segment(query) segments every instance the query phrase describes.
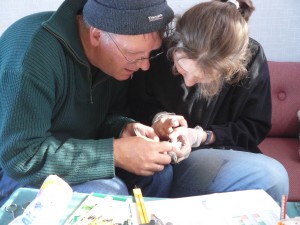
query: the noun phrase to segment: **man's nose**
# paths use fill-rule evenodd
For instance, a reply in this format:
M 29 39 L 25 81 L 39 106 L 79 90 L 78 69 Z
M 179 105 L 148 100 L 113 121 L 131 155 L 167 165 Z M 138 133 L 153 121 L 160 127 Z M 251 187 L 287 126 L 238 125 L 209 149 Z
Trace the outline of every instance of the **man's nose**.
M 149 59 L 145 59 L 137 62 L 138 64 L 138 66 L 141 70 L 146 71 L 150 68 L 150 60 Z

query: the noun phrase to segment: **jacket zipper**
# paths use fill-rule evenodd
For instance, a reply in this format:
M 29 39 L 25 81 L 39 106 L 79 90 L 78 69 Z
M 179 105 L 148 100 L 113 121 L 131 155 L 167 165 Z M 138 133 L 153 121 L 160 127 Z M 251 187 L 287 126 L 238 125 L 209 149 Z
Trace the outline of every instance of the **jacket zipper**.
M 93 84 L 93 74 L 91 74 L 91 71 L 89 67 L 89 75 L 88 77 L 90 81 L 90 104 L 91 104 L 95 103 L 93 101 L 93 89 L 100 84 L 104 82 L 110 78 L 110 76 L 106 75 L 108 76 L 103 79 L 98 81 L 97 83 Z

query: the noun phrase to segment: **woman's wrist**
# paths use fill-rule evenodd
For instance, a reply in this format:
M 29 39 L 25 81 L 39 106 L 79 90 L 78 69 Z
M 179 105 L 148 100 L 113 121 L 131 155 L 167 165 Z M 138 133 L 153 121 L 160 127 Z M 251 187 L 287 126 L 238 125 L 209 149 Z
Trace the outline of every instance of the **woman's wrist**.
M 205 130 L 204 133 L 203 138 L 201 143 L 204 145 L 210 145 L 215 142 L 215 136 L 214 132 L 209 130 Z

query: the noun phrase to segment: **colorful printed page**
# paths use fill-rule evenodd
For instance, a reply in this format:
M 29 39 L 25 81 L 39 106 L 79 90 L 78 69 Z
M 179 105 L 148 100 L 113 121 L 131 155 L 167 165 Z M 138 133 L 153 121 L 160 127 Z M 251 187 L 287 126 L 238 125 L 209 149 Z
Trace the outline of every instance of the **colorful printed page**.
M 123 199 L 115 200 L 110 196 L 104 197 L 106 198 L 97 197 L 90 193 L 83 201 L 76 210 L 75 210 L 64 224 L 65 225 L 104 225 L 119 224 L 123 224 L 132 225 L 137 224 L 137 220 L 134 218 L 132 218 L 131 209 L 131 199 Z

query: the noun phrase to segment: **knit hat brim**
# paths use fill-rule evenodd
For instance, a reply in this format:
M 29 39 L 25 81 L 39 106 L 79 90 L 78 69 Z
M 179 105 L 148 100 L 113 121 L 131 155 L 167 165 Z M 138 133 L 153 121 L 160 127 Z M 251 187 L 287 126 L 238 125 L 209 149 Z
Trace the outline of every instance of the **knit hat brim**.
M 83 16 L 85 21 L 90 25 L 99 29 L 112 33 L 128 35 L 134 35 L 154 32 L 165 28 L 169 22 L 173 19 L 174 13 L 165 0 L 88 0 L 83 9 Z

